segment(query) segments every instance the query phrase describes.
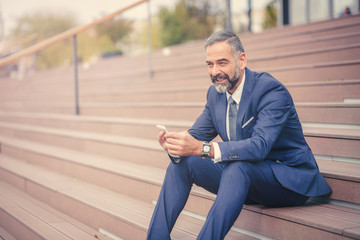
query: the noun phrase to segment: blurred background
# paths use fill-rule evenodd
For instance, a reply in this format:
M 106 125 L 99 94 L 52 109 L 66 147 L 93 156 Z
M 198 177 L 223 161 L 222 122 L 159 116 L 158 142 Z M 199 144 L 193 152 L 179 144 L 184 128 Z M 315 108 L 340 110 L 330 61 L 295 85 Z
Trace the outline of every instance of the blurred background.
M 144 239 L 169 161 L 168 156 L 157 142 L 157 124 L 165 124 L 170 131 L 183 131 L 189 128 L 203 110 L 210 81 L 205 62 L 204 40 L 213 32 L 225 28 L 239 34 L 246 51 L 248 68 L 258 72 L 267 72 L 283 83 L 292 95 L 306 140 L 315 156 L 320 170 L 333 190 L 332 195 L 310 200 L 305 207 L 270 209 L 257 205 L 245 206 L 227 239 L 265 240 L 280 239 L 302 240 L 307 239 L 360 239 L 360 0 L 96 0 L 0 0 L 0 239 L 95 239 Z M 194 185 L 185 209 L 173 231 L 172 239 L 195 239 L 216 196 Z
M 239 34 L 249 32 L 257 33 L 267 29 L 287 25 L 296 25 L 340 17 L 347 7 L 353 15 L 359 12 L 359 0 L 299 0 L 295 1 L 287 0 L 235 0 L 231 1 L 211 0 L 151 0 L 150 5 L 142 4 L 108 21 L 78 35 L 79 48 L 78 52 L 79 60 L 85 67 L 101 58 L 130 54 L 135 55 L 148 50 L 150 41 L 152 49 L 162 48 L 193 40 L 204 39 L 214 31 L 223 28 L 231 28 L 234 32 Z M 87 24 L 91 22 L 128 5 L 136 1 L 120 1 L 114 0 L 96 1 L 80 0 L 76 1 L 64 0 L 60 1 L 34 0 L 30 1 L 20 0 L 0 0 L 0 56 L 5 57 L 62 32 L 77 26 Z M 36 54 L 26 61 L 26 69 L 41 70 L 70 64 L 72 60 L 72 43 L 68 39 L 46 49 Z M 8 66 L 7 72 L 1 74 L 10 75 L 12 71 L 20 66 Z M 151 20 L 151 39 L 149 39 L 149 30 Z

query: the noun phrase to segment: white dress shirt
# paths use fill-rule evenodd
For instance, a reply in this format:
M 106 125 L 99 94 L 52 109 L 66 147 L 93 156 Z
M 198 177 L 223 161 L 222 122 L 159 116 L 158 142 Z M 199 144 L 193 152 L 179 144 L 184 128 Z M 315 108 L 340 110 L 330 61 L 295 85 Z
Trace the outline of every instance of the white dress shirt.
M 232 96 L 233 100 L 236 102 L 236 106 L 238 110 L 239 106 L 243 91 L 245 80 L 245 73 L 239 86 L 232 95 L 231 95 L 227 92 L 226 93 L 227 100 L 228 100 L 230 96 Z M 220 162 L 222 161 L 221 156 L 221 152 L 219 146 L 217 142 L 212 142 L 212 143 L 214 150 L 214 158 L 212 159 L 214 162 L 215 163 Z M 229 126 L 229 103 L 227 107 L 226 120 L 226 128 L 228 139 L 230 139 Z

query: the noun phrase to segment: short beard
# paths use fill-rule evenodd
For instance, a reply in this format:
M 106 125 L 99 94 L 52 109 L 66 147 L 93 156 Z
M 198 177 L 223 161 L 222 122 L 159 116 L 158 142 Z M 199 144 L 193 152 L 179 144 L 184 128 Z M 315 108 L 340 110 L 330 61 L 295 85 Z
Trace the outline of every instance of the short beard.
M 237 65 L 236 67 L 236 70 L 233 78 L 231 80 L 230 77 L 226 74 L 219 74 L 215 76 L 211 77 L 212 82 L 215 87 L 216 91 L 220 93 L 225 93 L 225 92 L 233 89 L 239 81 L 240 79 L 240 69 Z M 224 84 L 217 84 L 216 81 L 218 79 L 225 79 L 223 78 L 227 79 L 227 82 Z

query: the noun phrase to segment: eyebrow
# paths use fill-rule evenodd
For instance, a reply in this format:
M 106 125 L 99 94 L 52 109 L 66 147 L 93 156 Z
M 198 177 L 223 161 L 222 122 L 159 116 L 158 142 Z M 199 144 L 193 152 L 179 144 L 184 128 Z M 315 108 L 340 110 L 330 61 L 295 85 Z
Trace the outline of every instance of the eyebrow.
M 216 62 L 220 62 L 224 61 L 229 62 L 229 60 L 225 58 L 220 58 L 222 59 L 217 59 Z
M 229 62 L 229 60 L 225 58 L 223 58 L 215 60 L 215 62 L 220 62 L 224 61 Z M 208 64 L 213 62 L 212 61 L 206 60 L 207 65 Z

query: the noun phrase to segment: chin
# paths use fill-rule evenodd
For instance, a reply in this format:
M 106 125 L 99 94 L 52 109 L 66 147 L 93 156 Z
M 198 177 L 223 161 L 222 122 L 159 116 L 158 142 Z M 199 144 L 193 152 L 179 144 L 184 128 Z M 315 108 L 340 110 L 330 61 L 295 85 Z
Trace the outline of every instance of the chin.
M 217 92 L 221 93 L 225 93 L 228 89 L 228 85 L 214 84 L 215 88 L 217 91 Z

